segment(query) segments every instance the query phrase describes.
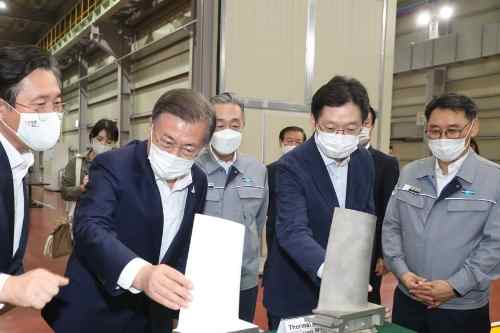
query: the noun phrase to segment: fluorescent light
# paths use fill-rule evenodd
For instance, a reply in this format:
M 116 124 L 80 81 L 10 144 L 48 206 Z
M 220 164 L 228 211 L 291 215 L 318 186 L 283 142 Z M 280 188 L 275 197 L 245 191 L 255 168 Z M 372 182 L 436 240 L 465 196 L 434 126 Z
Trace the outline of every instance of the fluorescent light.
M 7 5 L 5 1 L 0 1 L 0 10 L 5 10 L 7 9 Z
M 440 10 L 439 13 L 439 17 L 444 20 L 448 20 L 452 17 L 454 12 L 454 8 L 453 7 L 448 5 L 444 5 Z
M 419 13 L 417 17 L 417 25 L 420 26 L 426 26 L 430 23 L 431 19 L 431 15 L 429 11 L 424 11 L 420 13 Z

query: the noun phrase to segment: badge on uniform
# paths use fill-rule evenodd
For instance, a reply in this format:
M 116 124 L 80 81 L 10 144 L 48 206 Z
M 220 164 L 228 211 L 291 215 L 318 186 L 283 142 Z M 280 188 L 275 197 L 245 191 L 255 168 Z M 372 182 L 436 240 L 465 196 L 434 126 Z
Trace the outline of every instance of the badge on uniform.
M 471 190 L 462 190 L 463 195 L 467 197 L 474 196 L 475 194 L 475 192 Z
M 401 189 L 404 191 L 407 191 L 415 194 L 419 194 L 421 191 L 421 189 L 413 186 L 412 185 L 404 184 Z
M 252 185 L 253 181 L 250 177 L 242 177 L 242 182 L 246 185 Z

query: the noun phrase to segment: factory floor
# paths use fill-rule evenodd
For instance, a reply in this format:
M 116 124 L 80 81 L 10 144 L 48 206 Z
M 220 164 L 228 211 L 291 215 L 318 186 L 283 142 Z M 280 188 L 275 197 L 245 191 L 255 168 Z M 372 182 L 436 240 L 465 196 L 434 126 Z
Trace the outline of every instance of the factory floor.
M 48 207 L 31 209 L 31 225 L 30 236 L 25 261 L 25 266 L 27 270 L 39 267 L 43 267 L 55 272 L 62 274 L 64 273 L 67 258 L 56 259 L 56 260 L 46 258 L 42 254 L 43 245 L 47 236 L 53 228 L 55 221 L 63 216 L 64 208 L 64 204 L 60 197 L 59 193 L 48 192 L 38 188 L 33 188 L 33 199 L 45 203 Z M 16 308 L 0 317 L 0 333 L 51 333 L 53 332 L 40 317 L 40 312 L 29 309 Z M 492 322 L 500 322 L 500 280 L 493 283 L 491 300 L 490 315 Z M 395 278 L 391 275 L 386 275 L 382 287 L 382 303 L 390 308 L 392 305 L 392 296 L 396 283 Z M 262 304 L 262 290 L 260 290 L 258 300 L 255 322 L 261 327 L 265 329 L 267 326 L 267 322 L 265 310 Z

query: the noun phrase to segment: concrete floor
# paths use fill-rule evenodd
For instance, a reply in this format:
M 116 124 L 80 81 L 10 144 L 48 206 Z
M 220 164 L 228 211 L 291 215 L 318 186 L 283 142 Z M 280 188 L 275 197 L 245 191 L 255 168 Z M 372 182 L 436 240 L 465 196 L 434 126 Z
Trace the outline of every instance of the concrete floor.
M 62 258 L 54 260 L 46 258 L 42 254 L 43 245 L 47 235 L 52 231 L 55 220 L 63 216 L 64 204 L 58 193 L 53 193 L 34 188 L 33 193 L 34 199 L 47 203 L 52 208 L 31 209 L 31 226 L 29 242 L 25 260 L 25 266 L 27 270 L 39 267 L 43 267 L 55 272 L 62 274 L 64 273 L 67 258 Z M 40 317 L 40 312 L 29 309 L 17 308 L 0 317 L 0 333 L 51 333 L 53 332 Z M 491 302 L 491 317 L 492 321 L 500 321 L 500 280 L 493 283 Z M 384 279 L 382 287 L 382 296 L 383 304 L 392 308 L 392 296 L 396 283 L 395 278 L 391 275 L 387 275 Z M 262 305 L 262 290 L 260 290 L 255 321 L 262 329 L 267 327 L 265 310 Z

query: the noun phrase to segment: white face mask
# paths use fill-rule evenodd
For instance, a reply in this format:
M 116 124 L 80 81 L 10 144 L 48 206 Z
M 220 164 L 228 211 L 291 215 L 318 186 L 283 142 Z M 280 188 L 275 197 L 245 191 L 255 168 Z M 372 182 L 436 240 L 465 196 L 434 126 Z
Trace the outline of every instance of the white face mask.
M 438 159 L 445 162 L 451 162 L 459 158 L 466 148 L 466 138 L 459 139 L 439 139 L 429 140 L 428 143 L 429 148 L 434 156 Z
M 97 155 L 107 152 L 113 149 L 113 146 L 108 144 L 103 144 L 99 142 L 96 141 L 96 142 L 91 143 L 90 148 L 91 146 L 92 151 Z
M 469 141 L 468 138 L 474 124 L 472 123 L 467 133 L 464 138 L 454 139 L 428 139 L 428 146 L 434 156 L 439 160 L 446 162 L 451 162 L 457 160 L 460 156 L 469 146 L 467 143 Z
M 161 149 L 151 141 L 150 144 L 150 149 L 148 158 L 150 162 L 153 171 L 156 177 L 165 180 L 173 180 L 181 178 L 189 173 L 194 163 L 194 159 L 192 160 L 185 159 L 169 153 Z
M 284 145 L 283 147 L 282 145 L 281 151 L 282 149 L 282 154 L 284 155 L 289 152 L 293 150 L 293 149 L 297 147 L 296 145 Z
M 220 131 L 215 132 L 212 138 L 211 143 L 212 147 L 220 154 L 225 155 L 231 154 L 237 150 L 240 146 L 242 138 L 242 134 L 235 130 L 229 129 L 225 129 Z
M 343 159 L 349 157 L 352 153 L 358 149 L 359 141 L 358 135 L 348 135 L 324 132 L 320 130 L 317 130 L 317 142 L 318 146 L 324 154 L 330 158 L 337 159 Z
M 22 113 L 18 112 L 20 116 L 20 120 L 19 127 L 16 133 L 20 140 L 24 143 L 31 149 L 35 151 L 45 151 L 55 146 L 60 136 L 62 121 L 62 114 L 54 112 L 48 113 Z
M 370 133 L 371 129 L 367 127 L 362 127 L 361 131 L 359 135 L 359 143 L 363 145 L 366 145 L 370 140 Z

